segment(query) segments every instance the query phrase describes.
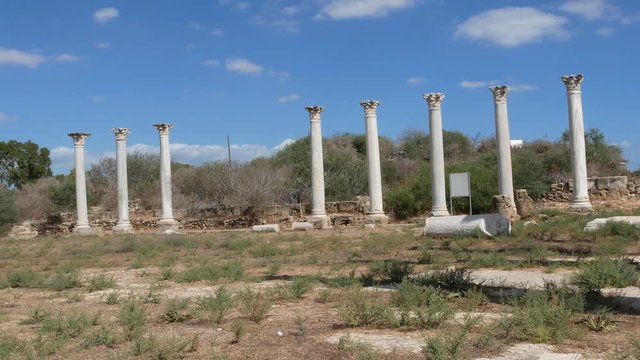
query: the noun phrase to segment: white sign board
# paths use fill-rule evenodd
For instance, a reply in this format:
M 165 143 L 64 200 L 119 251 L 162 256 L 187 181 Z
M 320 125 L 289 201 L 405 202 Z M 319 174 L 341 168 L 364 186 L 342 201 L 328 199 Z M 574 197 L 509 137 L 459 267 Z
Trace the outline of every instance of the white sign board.
M 466 173 L 450 173 L 449 175 L 450 193 L 450 197 L 471 197 L 470 184 L 470 175 L 467 171 Z

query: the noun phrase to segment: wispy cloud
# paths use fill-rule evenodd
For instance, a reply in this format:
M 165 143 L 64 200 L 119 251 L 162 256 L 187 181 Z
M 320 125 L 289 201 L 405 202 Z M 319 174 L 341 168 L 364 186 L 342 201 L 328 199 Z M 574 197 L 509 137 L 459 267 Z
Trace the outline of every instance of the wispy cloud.
M 420 85 L 425 83 L 427 79 L 422 77 L 411 77 L 407 79 L 407 84 L 410 85 Z
M 259 75 L 264 71 L 264 67 L 253 62 L 247 59 L 241 58 L 226 59 L 225 65 L 226 69 L 230 71 L 235 72 L 242 74 Z
M 231 6 L 239 10 L 245 10 L 250 7 L 251 3 L 247 1 L 237 0 L 219 0 L 219 4 L 223 6 Z
M 58 62 L 76 62 L 80 60 L 80 59 L 78 56 L 70 54 L 60 54 L 55 57 L 55 61 Z
M 604 19 L 615 19 L 621 16 L 620 10 L 614 5 L 607 0 L 571 0 L 563 3 L 558 9 L 572 15 L 580 16 L 589 21 Z
M 283 81 L 288 79 L 292 76 L 287 72 L 271 70 L 268 70 L 267 72 L 268 76 L 269 76 L 278 80 L 279 80 Z
M 531 7 L 506 7 L 504 8 L 488 10 L 475 15 L 459 24 L 455 33 L 455 37 L 464 37 L 474 40 L 485 41 L 497 46 L 509 48 L 517 47 L 529 43 L 540 42 L 548 38 L 556 40 L 566 40 L 571 36 L 565 28 L 569 21 L 563 17 L 541 11 Z
M 108 42 L 95 42 L 95 47 L 99 49 L 106 49 L 111 47 L 111 44 Z
M 89 95 L 88 98 L 90 102 L 97 104 L 105 103 L 107 100 L 107 98 L 103 96 L 97 95 Z
M 209 34 L 214 37 L 218 37 L 223 36 L 225 32 L 224 31 L 223 29 L 214 29 L 210 31 Z
M 18 118 L 14 115 L 10 115 L 0 112 L 0 122 L 13 121 L 17 119 Z
M 216 67 L 220 65 L 221 63 L 221 61 L 216 59 L 208 59 L 203 62 L 202 65 L 210 67 Z
M 367 18 L 386 17 L 392 12 L 413 7 L 418 2 L 415 0 L 331 0 L 329 3 L 322 7 L 315 17 L 317 19 L 324 19 L 343 20 L 359 18 Z
M 501 82 L 495 80 L 487 81 L 471 81 L 465 80 L 458 83 L 459 87 L 470 89 L 485 88 L 499 84 Z M 537 85 L 525 84 L 508 84 L 510 91 L 515 92 L 519 92 L 532 91 L 538 89 Z
M 226 161 L 228 154 L 227 145 L 207 145 L 176 143 L 171 143 L 170 146 L 172 161 L 196 165 L 206 162 L 217 161 Z M 277 145 L 272 147 L 260 144 L 231 144 L 232 159 L 235 161 L 244 162 L 260 157 L 268 157 L 284 148 L 295 141 L 291 139 L 286 139 Z M 68 173 L 74 166 L 74 148 L 64 146 L 52 149 L 50 155 L 52 162 L 52 168 L 55 173 Z M 85 151 L 85 160 L 88 165 L 96 163 L 102 158 L 115 156 L 114 151 L 96 152 L 91 151 L 91 147 L 89 145 Z M 130 154 L 138 152 L 155 154 L 159 153 L 159 147 L 155 145 L 151 145 L 140 143 L 131 145 L 126 149 Z
M 6 65 L 23 66 L 31 68 L 35 68 L 48 60 L 40 54 L 28 52 L 16 49 L 0 48 L 0 65 Z
M 613 35 L 615 31 L 613 28 L 609 27 L 601 27 L 597 29 L 596 32 L 597 35 L 605 37 Z
M 289 94 L 291 95 L 282 96 L 279 98 L 278 98 L 277 102 L 282 104 L 287 103 L 301 99 L 299 98 L 301 97 L 297 94 Z
M 105 8 L 102 8 L 98 10 L 97 10 L 93 13 L 93 17 L 96 22 L 100 24 L 105 24 L 111 22 L 111 21 L 116 19 L 120 16 L 119 11 L 119 10 L 113 7 L 109 7 Z

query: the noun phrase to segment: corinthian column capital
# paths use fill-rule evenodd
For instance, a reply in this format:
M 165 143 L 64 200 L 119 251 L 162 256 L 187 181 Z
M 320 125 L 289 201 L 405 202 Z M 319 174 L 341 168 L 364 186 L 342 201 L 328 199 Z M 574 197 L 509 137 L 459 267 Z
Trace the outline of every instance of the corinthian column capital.
M 366 117 L 367 116 L 372 115 L 376 115 L 377 109 L 380 104 L 380 102 L 376 100 L 364 100 L 360 102 L 360 104 L 364 109 Z
M 505 85 L 501 86 L 494 86 L 489 88 L 492 92 L 494 97 L 494 101 L 497 102 L 503 102 L 507 100 L 507 96 L 509 89 L 509 87 Z
M 161 136 L 167 136 L 169 135 L 169 131 L 173 126 L 172 124 L 168 123 L 159 123 L 157 124 L 153 124 L 153 125 L 159 132 Z
M 131 130 L 128 128 L 114 128 L 113 131 L 115 135 L 116 141 L 125 141 L 127 137 Z
M 70 136 L 73 140 L 75 146 L 84 146 L 87 138 L 92 135 L 88 133 L 70 133 L 66 135 Z
M 446 96 L 442 93 L 425 93 L 427 94 L 423 94 L 423 97 L 427 102 L 430 109 L 440 109 L 442 103 Z
M 565 85 L 567 89 L 567 91 L 580 91 L 581 89 L 581 84 L 584 78 L 582 74 L 577 74 L 573 75 L 568 75 L 564 76 L 561 78 Z
M 320 106 L 308 106 L 304 108 L 309 112 L 310 120 L 313 121 L 320 121 L 321 113 L 324 112 L 324 107 Z

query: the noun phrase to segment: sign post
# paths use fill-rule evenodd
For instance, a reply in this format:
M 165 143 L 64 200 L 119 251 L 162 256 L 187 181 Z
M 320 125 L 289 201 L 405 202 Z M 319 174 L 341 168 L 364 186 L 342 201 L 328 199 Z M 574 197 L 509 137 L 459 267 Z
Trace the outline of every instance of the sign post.
M 469 171 L 464 173 L 449 173 L 450 197 L 450 205 L 452 216 L 453 214 L 453 197 L 467 197 L 469 200 L 469 211 L 472 216 L 472 200 L 470 184 L 470 175 Z

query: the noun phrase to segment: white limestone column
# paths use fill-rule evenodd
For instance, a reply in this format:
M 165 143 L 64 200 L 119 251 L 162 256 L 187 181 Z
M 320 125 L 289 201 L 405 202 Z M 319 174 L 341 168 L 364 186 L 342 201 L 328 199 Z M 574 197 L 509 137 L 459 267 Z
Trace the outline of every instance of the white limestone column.
M 310 122 L 311 161 L 312 202 L 312 210 L 310 220 L 316 226 L 322 228 L 326 228 L 330 227 L 330 223 L 329 218 L 326 213 L 325 204 L 324 166 L 323 165 L 323 152 L 321 126 L 321 114 L 325 109 L 321 106 L 310 106 L 304 108 L 309 112 Z
M 573 195 L 571 208 L 578 209 L 591 209 L 592 206 L 590 202 L 588 193 L 587 172 L 585 141 L 583 112 L 582 108 L 581 85 L 584 75 L 578 74 L 576 75 L 563 76 L 562 79 L 567 89 L 569 126 L 569 131 L 572 150 Z
M 511 206 L 514 210 L 515 208 L 512 170 L 511 151 L 507 102 L 508 86 L 494 86 L 489 88 L 493 93 L 495 113 L 496 140 L 497 146 L 497 156 L 499 172 L 499 195 L 503 195 L 509 198 Z
M 169 139 L 169 132 L 173 125 L 168 123 L 160 123 L 152 125 L 159 131 L 160 143 L 160 176 L 161 188 L 162 212 L 160 220 L 158 222 L 158 226 L 165 230 L 177 229 L 178 224 L 173 215 L 172 202 L 171 166 Z
M 370 208 L 366 217 L 375 222 L 387 222 L 387 217 L 383 210 L 382 187 L 381 170 L 378 135 L 377 122 L 377 109 L 381 102 L 374 100 L 367 100 L 360 103 L 364 109 L 365 115 L 366 149 L 369 176 L 368 179 L 369 186 Z
M 118 220 L 116 224 L 112 229 L 114 232 L 121 233 L 128 233 L 133 231 L 129 217 L 129 205 L 127 171 L 127 156 L 126 139 L 131 130 L 127 128 L 114 128 L 113 131 L 115 135 L 116 143 L 116 156 L 117 178 L 118 204 Z
M 92 229 L 89 225 L 86 188 L 84 152 L 84 148 L 86 140 L 92 134 L 84 133 L 69 133 L 68 135 L 74 140 L 75 162 L 75 179 L 76 195 L 77 217 L 77 222 L 73 231 L 78 234 L 83 235 L 92 233 Z
M 433 217 L 444 216 L 449 216 L 446 203 L 445 165 L 444 162 L 443 136 L 441 110 L 441 106 L 444 99 L 445 95 L 441 93 L 430 93 L 422 95 L 428 104 L 429 110 L 429 125 L 430 143 L 431 182 L 432 205 L 431 213 Z

